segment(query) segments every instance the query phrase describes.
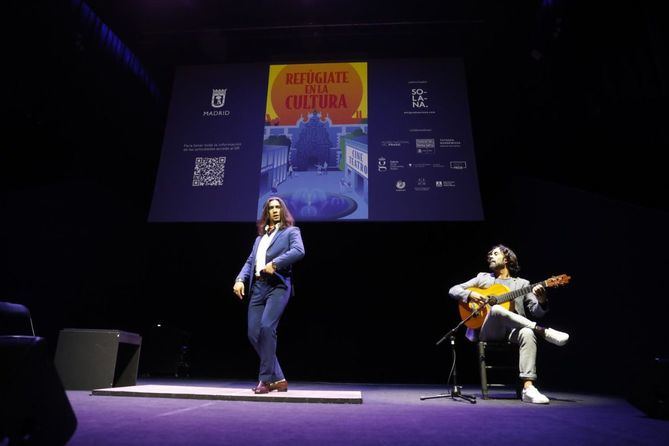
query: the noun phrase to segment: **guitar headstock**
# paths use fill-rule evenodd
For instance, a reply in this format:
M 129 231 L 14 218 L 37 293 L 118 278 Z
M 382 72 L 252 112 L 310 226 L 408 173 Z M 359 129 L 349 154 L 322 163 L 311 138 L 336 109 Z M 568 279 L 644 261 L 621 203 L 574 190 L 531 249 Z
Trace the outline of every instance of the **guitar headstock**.
M 555 287 L 562 286 L 568 284 L 571 278 L 571 277 L 565 274 L 561 274 L 561 275 L 551 277 L 545 281 L 545 286 L 548 287 Z

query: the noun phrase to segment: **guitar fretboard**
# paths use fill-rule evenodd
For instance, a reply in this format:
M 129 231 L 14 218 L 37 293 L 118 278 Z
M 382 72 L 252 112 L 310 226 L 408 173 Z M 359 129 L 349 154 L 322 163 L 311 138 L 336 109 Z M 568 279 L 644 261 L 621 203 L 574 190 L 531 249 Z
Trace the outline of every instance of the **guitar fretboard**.
M 540 285 L 546 286 L 545 282 L 537 282 L 539 283 L 532 284 L 519 289 L 502 294 L 495 297 L 496 302 L 499 304 L 507 302 L 512 300 L 520 296 L 527 294 L 532 291 L 535 286 Z

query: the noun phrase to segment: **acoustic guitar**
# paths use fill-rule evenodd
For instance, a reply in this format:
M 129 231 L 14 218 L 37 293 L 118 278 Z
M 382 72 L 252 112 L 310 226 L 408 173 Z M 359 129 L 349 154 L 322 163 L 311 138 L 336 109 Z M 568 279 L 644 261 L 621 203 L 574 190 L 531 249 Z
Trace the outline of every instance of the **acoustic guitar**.
M 541 285 L 547 288 L 556 287 L 565 285 L 570 281 L 571 277 L 562 273 L 561 275 L 552 277 L 542 282 L 535 283 L 513 291 L 504 285 L 500 284 L 495 284 L 488 288 L 484 289 L 472 287 L 467 290 L 474 291 L 489 298 L 487 302 L 482 308 L 474 302 L 469 303 L 459 302 L 459 311 L 462 321 L 478 310 L 478 313 L 464 323 L 468 328 L 477 329 L 481 327 L 492 305 L 500 305 L 510 311 L 516 311 L 513 307 L 513 300 L 517 297 L 530 293 L 535 286 Z

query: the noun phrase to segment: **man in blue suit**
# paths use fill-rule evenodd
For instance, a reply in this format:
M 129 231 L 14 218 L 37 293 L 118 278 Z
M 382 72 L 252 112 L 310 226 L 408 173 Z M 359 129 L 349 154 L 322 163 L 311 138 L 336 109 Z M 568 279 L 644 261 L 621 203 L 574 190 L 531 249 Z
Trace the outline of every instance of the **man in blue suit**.
M 294 225 L 294 220 L 283 200 L 278 197 L 270 197 L 264 205 L 261 218 L 257 221 L 258 233 L 252 251 L 237 277 L 232 291 L 242 300 L 245 295 L 245 283 L 249 281 L 250 299 L 248 313 L 248 338 L 260 357 L 259 384 L 252 389 L 256 394 L 264 394 L 274 390 L 282 392 L 288 390 L 288 384 L 276 356 L 277 336 L 277 327 L 282 314 L 292 294 L 292 265 L 303 257 L 305 252 L 299 228 Z

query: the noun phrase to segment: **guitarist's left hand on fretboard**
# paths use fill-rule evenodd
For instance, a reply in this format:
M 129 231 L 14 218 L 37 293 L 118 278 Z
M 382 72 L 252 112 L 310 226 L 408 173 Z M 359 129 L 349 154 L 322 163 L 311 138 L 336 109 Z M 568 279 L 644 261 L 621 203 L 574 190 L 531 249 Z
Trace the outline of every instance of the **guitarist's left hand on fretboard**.
M 539 284 L 534 287 L 533 286 L 532 292 L 537 298 L 540 304 L 544 305 L 547 301 L 547 296 L 546 288 L 540 284 Z

